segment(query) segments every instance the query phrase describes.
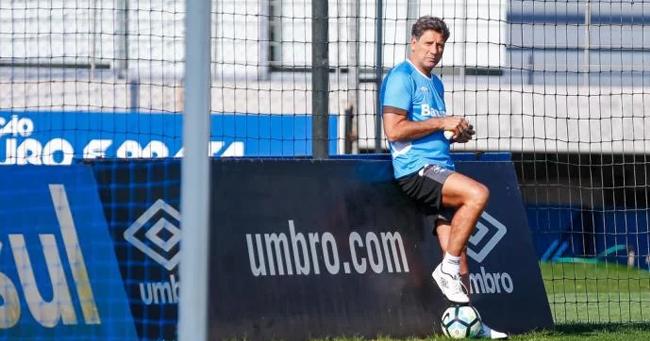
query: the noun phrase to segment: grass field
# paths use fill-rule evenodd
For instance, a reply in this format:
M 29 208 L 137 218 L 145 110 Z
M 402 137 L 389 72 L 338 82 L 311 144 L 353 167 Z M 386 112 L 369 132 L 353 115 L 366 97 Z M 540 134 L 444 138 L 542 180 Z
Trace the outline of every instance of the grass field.
M 628 324 L 624 325 L 616 324 L 588 324 L 558 325 L 555 330 L 531 333 L 520 335 L 512 336 L 508 339 L 513 340 L 548 341 L 582 341 L 586 340 L 593 341 L 644 341 L 650 339 L 650 328 L 647 324 Z M 442 336 L 438 336 L 425 339 L 405 339 L 409 341 L 449 341 L 449 338 Z M 360 338 L 334 338 L 326 341 L 367 341 Z M 394 339 L 386 338 L 380 338 L 375 341 L 395 341 Z
M 563 263 L 542 263 L 540 266 L 553 316 L 556 324 L 579 323 L 613 323 L 650 322 L 650 272 L 613 264 Z
M 650 272 L 615 264 L 593 263 L 541 263 L 540 266 L 549 302 L 556 326 L 555 330 L 543 331 L 510 337 L 514 340 L 553 340 L 564 341 L 583 340 L 614 341 L 633 340 L 637 341 L 650 340 Z M 438 337 L 430 340 L 443 340 L 446 338 Z

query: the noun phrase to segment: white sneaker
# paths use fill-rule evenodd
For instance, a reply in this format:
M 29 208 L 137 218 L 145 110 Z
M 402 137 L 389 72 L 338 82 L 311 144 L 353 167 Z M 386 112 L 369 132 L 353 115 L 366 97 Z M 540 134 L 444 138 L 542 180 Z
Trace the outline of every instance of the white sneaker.
M 476 338 L 489 339 L 504 339 L 508 338 L 508 334 L 500 332 L 490 328 L 484 323 L 482 323 L 482 326 L 476 337 Z
M 445 297 L 451 302 L 461 304 L 465 304 L 469 303 L 469 298 L 465 291 L 464 287 L 460 279 L 460 276 L 453 276 L 449 274 L 443 272 L 441 268 L 443 264 L 439 264 L 432 273 L 432 277 L 438 286 Z

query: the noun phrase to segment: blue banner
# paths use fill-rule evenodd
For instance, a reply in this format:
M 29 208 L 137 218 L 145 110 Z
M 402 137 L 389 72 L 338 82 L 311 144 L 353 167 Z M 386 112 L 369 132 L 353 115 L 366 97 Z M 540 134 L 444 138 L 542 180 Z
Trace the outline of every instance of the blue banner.
M 34 112 L 0 111 L 0 165 L 7 165 L 70 165 L 75 158 L 157 158 L 182 156 L 182 115 L 177 113 L 114 113 L 38 111 Z M 213 114 L 211 121 L 211 140 L 209 144 L 209 154 L 214 157 L 243 156 L 310 156 L 312 147 L 312 124 L 311 115 L 225 114 Z M 337 117 L 331 115 L 329 125 L 329 147 L 331 155 L 337 153 Z
M 136 340 L 136 335 L 125 292 L 94 179 L 88 167 L 77 165 L 68 167 L 0 167 L 0 182 L 4 195 L 0 196 L 0 309 L 0 339 L 9 340 Z
M 217 159 L 211 163 L 210 269 L 209 296 L 209 339 L 292 340 L 353 335 L 374 339 L 378 335 L 398 337 L 426 337 L 439 330 L 441 315 L 449 306 L 429 276 L 442 257 L 438 242 L 432 234 L 432 221 L 395 185 L 390 158 L 375 155 L 365 159 L 314 160 Z M 91 160 L 105 209 L 138 335 L 145 340 L 175 340 L 179 287 L 193 281 L 178 276 L 183 224 L 180 212 L 180 161 L 173 159 L 153 162 L 133 162 L 129 160 Z M 553 326 L 553 320 L 533 247 L 514 167 L 510 161 L 479 162 L 457 162 L 458 171 L 482 182 L 491 190 L 490 204 L 480 219 L 468 245 L 469 285 L 473 303 L 487 324 L 503 331 L 518 333 Z M 474 160 L 484 156 L 467 154 L 467 159 Z
M 541 261 L 590 263 L 607 262 L 631 265 L 650 271 L 650 241 L 648 237 L 648 209 L 626 209 L 622 207 L 585 207 L 574 205 L 528 205 L 526 208 L 529 225 L 534 236 L 534 242 L 537 255 Z

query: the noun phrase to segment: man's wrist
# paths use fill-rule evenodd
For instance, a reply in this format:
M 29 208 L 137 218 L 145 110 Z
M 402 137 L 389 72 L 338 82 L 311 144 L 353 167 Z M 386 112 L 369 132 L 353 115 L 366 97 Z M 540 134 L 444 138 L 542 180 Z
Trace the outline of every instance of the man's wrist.
M 432 132 L 435 132 L 439 130 L 443 130 L 442 120 L 440 118 L 436 117 L 437 118 L 431 118 L 426 121 L 429 123 L 429 127 Z

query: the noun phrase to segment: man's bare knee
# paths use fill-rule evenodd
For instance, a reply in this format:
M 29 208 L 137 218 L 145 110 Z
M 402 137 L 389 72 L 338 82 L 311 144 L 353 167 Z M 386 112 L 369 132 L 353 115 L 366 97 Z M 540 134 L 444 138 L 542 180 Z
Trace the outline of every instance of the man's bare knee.
M 465 204 L 471 207 L 476 210 L 481 211 L 486 207 L 488 202 L 490 193 L 488 188 L 484 184 L 476 183 L 468 190 Z

